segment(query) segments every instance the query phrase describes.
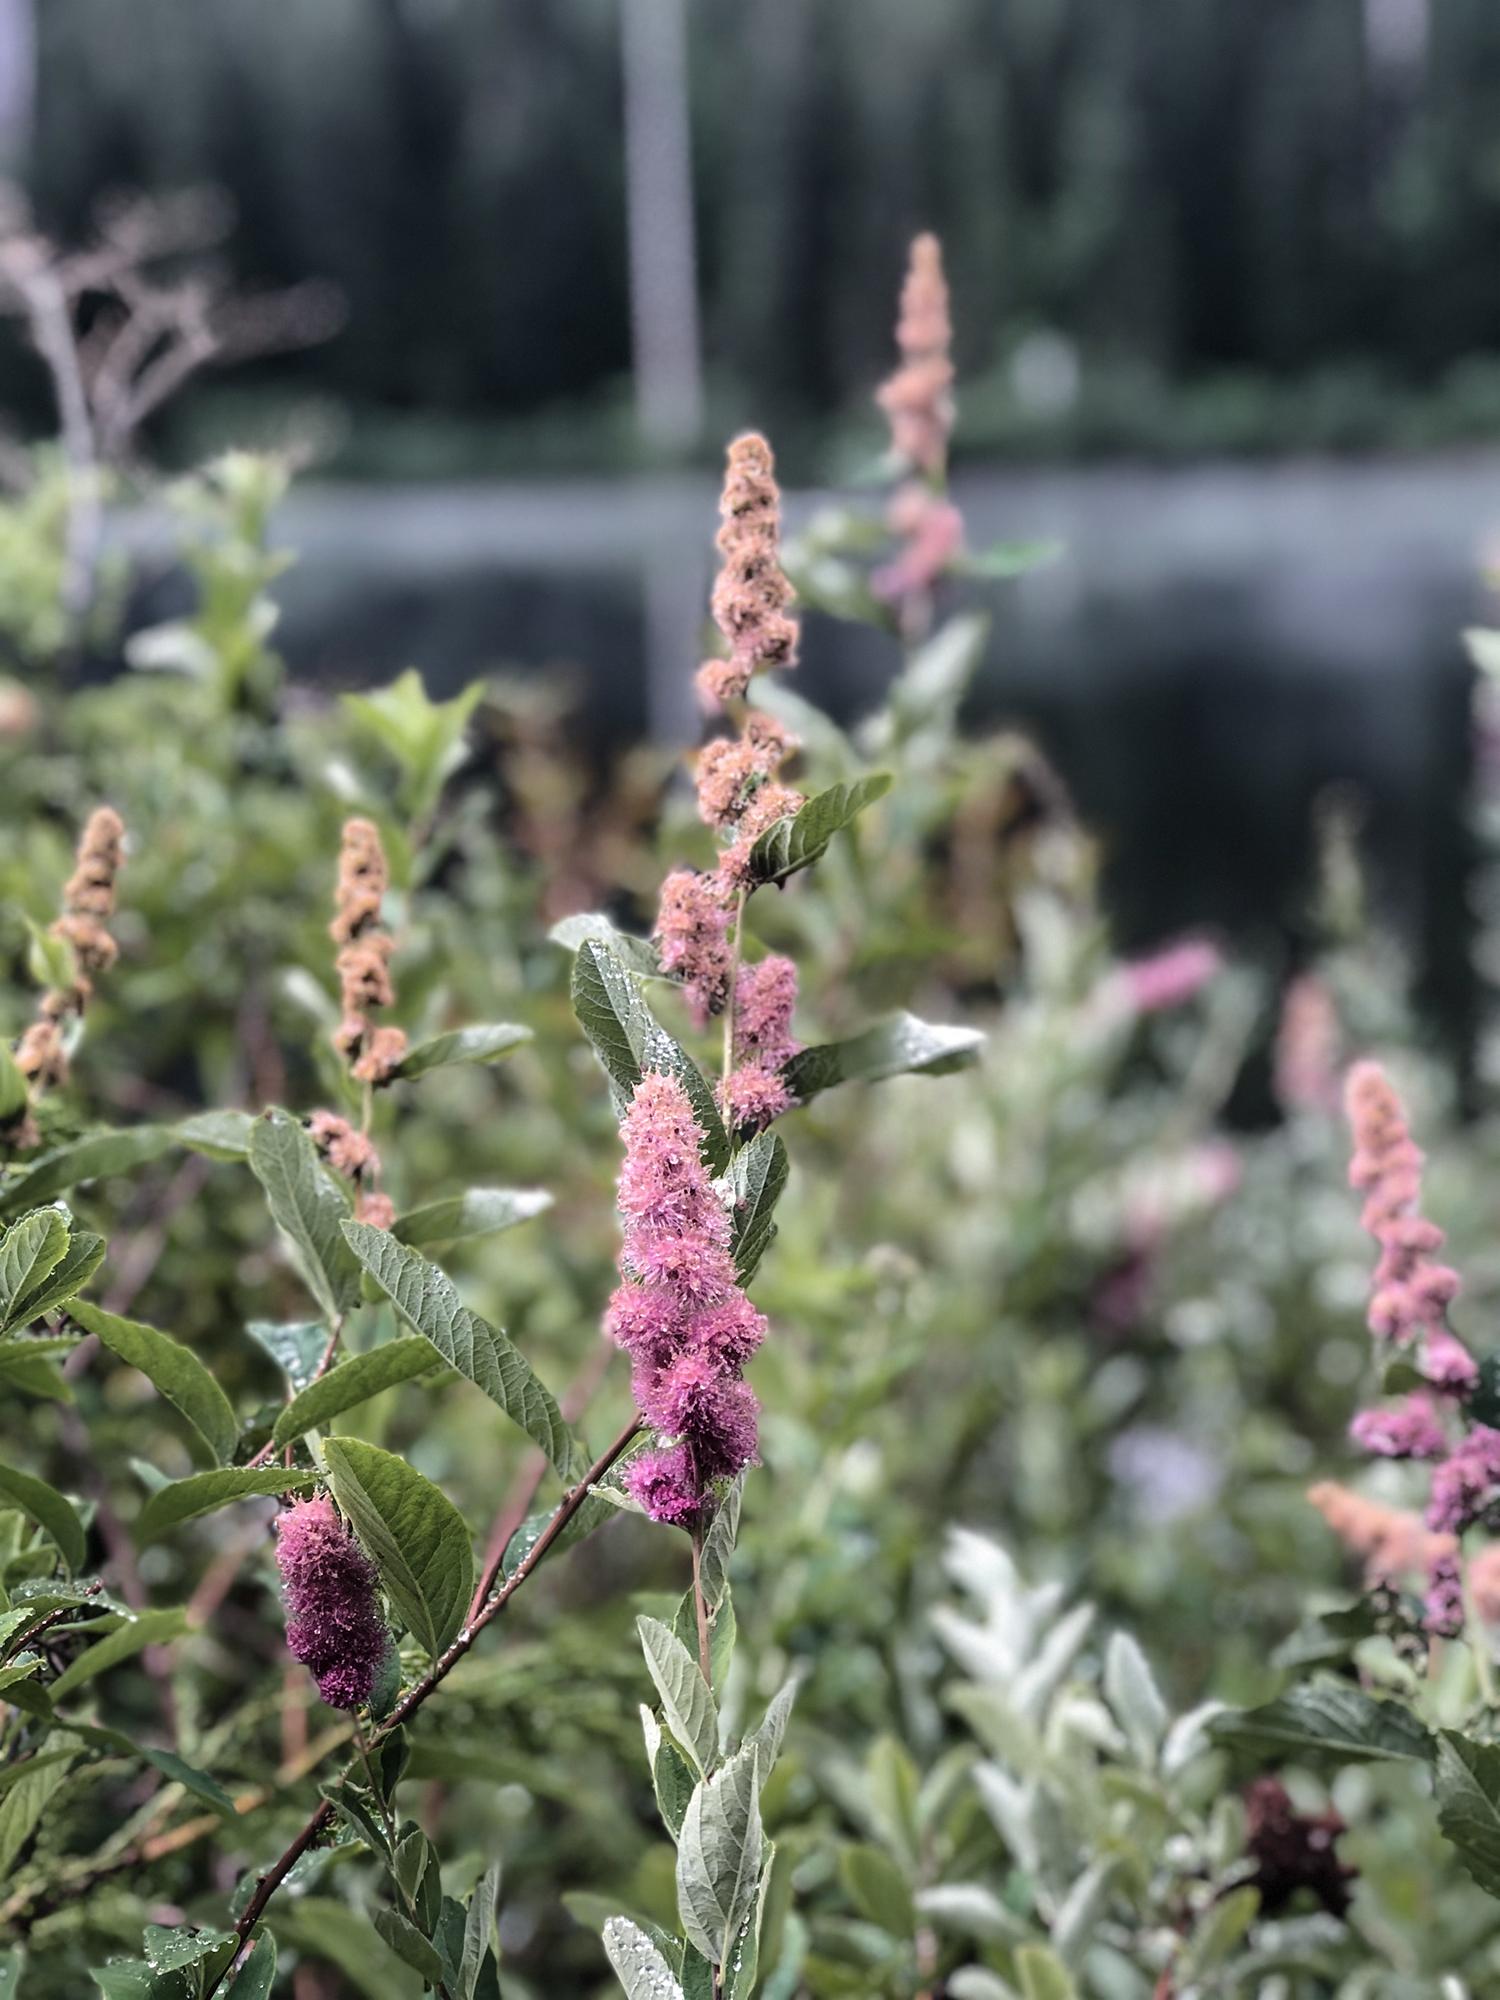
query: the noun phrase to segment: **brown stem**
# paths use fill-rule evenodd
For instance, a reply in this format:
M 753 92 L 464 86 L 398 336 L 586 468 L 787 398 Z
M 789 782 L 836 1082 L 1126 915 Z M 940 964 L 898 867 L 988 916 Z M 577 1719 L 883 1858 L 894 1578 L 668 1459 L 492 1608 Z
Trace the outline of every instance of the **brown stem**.
M 421 1681 L 415 1684 L 369 1736 L 369 1747 L 374 1750 L 413 1716 L 472 1647 L 481 1631 L 498 1615 L 551 1549 L 583 1504 L 592 1486 L 600 1481 L 638 1433 L 641 1419 L 634 1416 L 573 1488 L 566 1492 L 541 1535 L 511 1576 L 500 1585 L 476 1618 L 469 1621 Z M 289 1872 L 332 1822 L 336 1806 L 326 1799 L 314 1811 L 286 1849 L 260 1877 L 250 1901 L 234 1927 L 242 1948 Z M 203 1999 L 209 2000 L 240 1961 L 242 1950 L 213 1982 Z M 352 1767 L 347 1767 L 341 1783 L 346 1780 Z
M 692 1583 L 699 1652 L 700 1669 L 705 1682 L 712 1690 L 712 1662 L 710 1626 L 707 1604 L 702 1582 L 701 1564 L 703 1541 L 702 1528 L 694 1527 L 691 1540 L 692 1550 Z
M 482 1571 L 466 1616 L 471 1620 L 479 1614 L 499 1575 L 507 1546 L 529 1513 L 550 1463 L 545 1453 L 538 1449 L 528 1453 L 494 1519 L 487 1541 Z M 601 1339 L 560 1400 L 561 1412 L 569 1425 L 579 1420 L 607 1371 L 614 1350 Z

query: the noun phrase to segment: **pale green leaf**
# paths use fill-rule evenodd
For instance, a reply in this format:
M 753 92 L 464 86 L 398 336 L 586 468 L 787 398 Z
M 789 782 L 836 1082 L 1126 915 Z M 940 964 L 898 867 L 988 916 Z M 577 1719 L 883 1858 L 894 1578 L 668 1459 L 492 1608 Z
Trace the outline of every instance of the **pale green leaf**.
M 460 1064 L 486 1064 L 494 1062 L 533 1039 L 533 1030 L 515 1023 L 470 1026 L 440 1034 L 410 1048 L 391 1074 L 393 1080 L 412 1080 L 436 1068 Z
M 882 1022 L 845 1041 L 808 1047 L 792 1058 L 783 1071 L 789 1089 L 803 1102 L 827 1089 L 848 1081 L 877 1081 L 901 1074 L 944 1075 L 975 1063 L 984 1038 L 980 1032 L 968 1028 L 928 1024 L 905 1012 Z
M 651 942 L 620 931 L 606 915 L 595 911 L 568 916 L 553 924 L 548 933 L 549 939 L 571 951 L 577 951 L 585 942 L 596 941 L 604 944 L 625 967 L 640 978 L 664 978 L 656 949 Z
M 458 1195 L 441 1199 L 398 1217 L 390 1231 L 400 1242 L 416 1247 L 502 1231 L 540 1215 L 553 1205 L 553 1195 L 540 1188 L 472 1188 Z
M 605 1951 L 620 1981 L 628 2000 L 684 2000 L 683 1991 L 667 1963 L 645 1932 L 625 1916 L 612 1916 L 605 1923 L 602 1934 Z
M 680 1919 L 687 1937 L 710 1962 L 723 1963 L 727 1946 L 751 1911 L 759 1880 L 763 1842 L 759 1805 L 760 1785 L 756 1750 L 752 1747 L 737 1754 L 697 1787 L 687 1809 L 679 1839 L 676 1875 Z
M 638 1617 L 636 1624 L 646 1663 L 658 1693 L 667 1727 L 702 1776 L 711 1767 L 717 1752 L 719 1723 L 715 1702 L 695 1660 L 669 1627 L 653 1617 Z

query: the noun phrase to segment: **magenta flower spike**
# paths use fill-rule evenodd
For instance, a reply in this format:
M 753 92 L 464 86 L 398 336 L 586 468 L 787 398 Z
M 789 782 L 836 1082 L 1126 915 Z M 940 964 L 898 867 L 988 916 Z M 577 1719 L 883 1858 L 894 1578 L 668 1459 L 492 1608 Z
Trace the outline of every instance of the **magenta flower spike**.
M 328 1498 L 322 1495 L 293 1503 L 277 1520 L 277 1559 L 288 1617 L 287 1642 L 292 1656 L 311 1671 L 323 1700 L 333 1707 L 352 1711 L 368 1701 L 391 1650 L 391 1637 L 380 1610 L 376 1570 Z

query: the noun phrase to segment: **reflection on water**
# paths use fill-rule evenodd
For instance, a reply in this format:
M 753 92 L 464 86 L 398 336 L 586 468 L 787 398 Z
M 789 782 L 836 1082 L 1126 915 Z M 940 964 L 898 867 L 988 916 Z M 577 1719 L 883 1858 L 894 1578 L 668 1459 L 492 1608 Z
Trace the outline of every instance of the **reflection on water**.
M 1362 793 L 1380 895 L 1411 941 L 1431 999 L 1455 1026 L 1464 1012 L 1468 674 L 1458 634 L 1485 611 L 1478 554 L 1500 531 L 1500 456 L 1478 454 L 1413 462 L 978 472 L 959 482 L 974 547 L 1005 539 L 1058 538 L 1067 554 L 1049 569 L 993 591 L 996 633 L 972 702 L 976 721 L 1022 720 L 1055 756 L 1107 850 L 1112 904 L 1125 940 L 1140 942 L 1195 922 L 1217 922 L 1254 944 L 1294 920 L 1307 895 L 1311 805 L 1333 783 Z M 284 582 L 283 646 L 297 674 L 327 683 L 366 683 L 418 662 L 435 691 L 449 690 L 481 667 L 574 668 L 591 692 L 586 726 L 596 741 L 691 734 L 690 677 L 702 644 L 716 494 L 712 479 L 692 476 L 609 483 L 395 489 L 304 489 L 286 507 L 280 530 L 302 559 Z M 859 712 L 895 664 L 890 646 L 861 629 L 812 620 L 804 649 L 803 688 L 843 716 Z

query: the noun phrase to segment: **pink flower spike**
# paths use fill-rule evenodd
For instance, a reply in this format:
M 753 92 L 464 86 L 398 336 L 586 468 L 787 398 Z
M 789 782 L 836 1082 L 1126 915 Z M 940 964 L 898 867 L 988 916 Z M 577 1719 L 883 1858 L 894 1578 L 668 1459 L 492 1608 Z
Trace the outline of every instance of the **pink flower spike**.
M 1457 1336 L 1444 1327 L 1428 1335 L 1425 1342 L 1420 1365 L 1421 1372 L 1440 1392 L 1459 1396 L 1468 1395 L 1480 1380 L 1478 1364 Z
M 313 1674 L 323 1699 L 336 1708 L 355 1709 L 368 1700 L 391 1649 L 391 1638 L 379 1608 L 376 1570 L 328 1498 L 322 1495 L 290 1505 L 277 1519 L 277 1558 L 289 1620 L 286 1637 L 290 1653 Z
M 1119 967 L 1111 981 L 1123 1004 L 1123 1011 L 1142 1014 L 1171 1010 L 1190 1001 L 1223 970 L 1223 958 L 1217 948 L 1205 940 L 1187 940 L 1146 958 L 1130 961 Z
M 1350 1425 L 1350 1436 L 1354 1443 L 1374 1455 L 1402 1459 L 1440 1459 L 1447 1453 L 1448 1440 L 1435 1408 L 1428 1396 L 1413 1394 L 1396 1407 L 1361 1411 Z

